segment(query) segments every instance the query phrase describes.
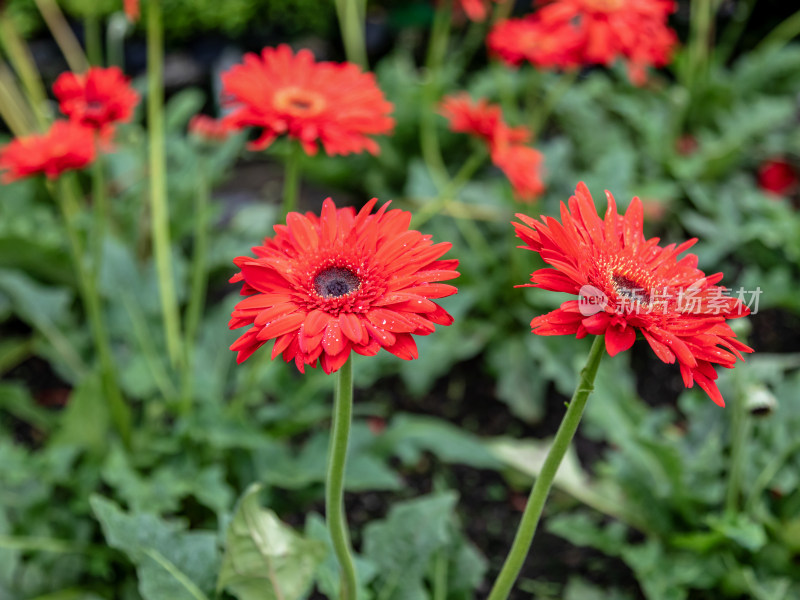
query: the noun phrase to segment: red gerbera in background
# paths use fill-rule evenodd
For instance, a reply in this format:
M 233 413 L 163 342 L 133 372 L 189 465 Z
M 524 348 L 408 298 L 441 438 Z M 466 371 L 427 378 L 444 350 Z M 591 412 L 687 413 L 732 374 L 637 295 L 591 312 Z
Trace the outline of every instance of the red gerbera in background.
M 139 95 L 130 85 L 129 80 L 118 67 L 101 68 L 92 66 L 85 74 L 78 74 L 67 72 L 60 75 L 53 84 L 53 92 L 58 100 L 61 112 L 72 120 L 97 130 L 104 129 L 116 123 L 129 121 L 139 100 Z
M 190 134 L 194 135 L 203 140 L 211 142 L 219 142 L 223 141 L 229 137 L 231 133 L 230 129 L 223 120 L 214 118 L 210 116 L 202 114 L 198 114 L 191 118 L 188 125 L 188 130 Z
M 758 183 L 760 188 L 766 192 L 776 195 L 783 196 L 792 195 L 800 186 L 800 180 L 797 173 L 792 165 L 782 158 L 773 158 L 762 163 L 758 170 Z
M 516 196 L 521 200 L 529 201 L 539 195 L 544 189 L 540 176 L 543 158 L 540 152 L 533 148 L 523 145 L 532 138 L 532 133 L 525 127 L 510 127 L 505 123 L 500 106 L 489 103 L 485 98 L 474 102 L 465 92 L 456 95 L 445 97 L 440 106 L 441 114 L 449 120 L 451 130 L 460 133 L 466 133 L 479 138 L 486 143 L 493 163 L 505 173 L 509 180 Z
M 599 217 L 589 190 L 580 182 L 568 206 L 561 204 L 561 220 L 543 216 L 541 222 L 517 213 L 522 223 L 514 223 L 517 236 L 525 243 L 525 247 L 540 254 L 543 260 L 554 268 L 543 268 L 532 273 L 530 287 L 579 295 L 580 299 L 564 302 L 559 309 L 533 319 L 531 325 L 533 332 L 542 335 L 605 335 L 606 348 L 611 356 L 631 348 L 639 330 L 660 359 L 666 363 L 678 362 L 685 385 L 691 388 L 695 382 L 720 406 L 725 405 L 715 382 L 717 375 L 713 364 L 731 368 L 750 348 L 738 340 L 726 321 L 750 313 L 737 299 L 724 295 L 725 288 L 715 285 L 723 278 L 721 273 L 707 276 L 697 268 L 698 257 L 690 253 L 680 259 L 676 257 L 695 243 L 696 239 L 678 245 L 658 246 L 658 238 L 644 239 L 642 204 L 638 198 L 633 199 L 624 216 L 618 215 L 614 198 L 607 191 L 608 206 L 604 220 Z
M 353 63 L 315 62 L 311 51 L 304 49 L 295 54 L 287 44 L 275 48 L 265 48 L 260 56 L 252 53 L 245 55 L 243 64 L 236 65 L 222 75 L 224 101 L 236 109 L 224 119 L 227 125 L 239 129 L 250 126 L 263 128 L 263 134 L 249 146 L 253 149 L 265 149 L 280 135 L 284 134 L 299 140 L 307 154 L 314 155 L 320 142 L 329 155 L 359 153 L 365 150 L 373 154 L 379 153 L 378 144 L 368 136 L 392 133 L 395 121 L 389 116 L 393 108 L 377 85 L 373 74 L 364 72 Z
M 96 154 L 95 134 L 93 130 L 73 121 L 60 120 L 54 122 L 45 134 L 35 134 L 15 139 L 0 149 L 0 171 L 4 171 L 1 180 L 5 183 L 42 173 L 53 180 L 68 170 L 84 168 L 94 161 Z
M 531 17 L 505 20 L 497 23 L 488 34 L 486 42 L 490 52 L 511 66 L 517 66 L 523 62 L 527 61 L 541 68 L 572 68 L 582 64 L 579 53 L 582 37 L 576 28 L 563 28 L 554 36 L 535 16 Z
M 406 360 L 417 358 L 417 349 L 412 335 L 429 335 L 437 325 L 450 325 L 453 317 L 431 300 L 456 294 L 456 287 L 438 282 L 458 277 L 458 260 L 438 260 L 452 247 L 450 243 L 433 244 L 430 236 L 408 228 L 412 214 L 398 209 L 387 211 L 388 203 L 371 215 L 376 199 L 371 200 L 358 213 L 351 207 L 337 209 L 330 198 L 323 203 L 321 216 L 291 212 L 287 216 L 287 224 L 274 226 L 276 235 L 253 249 L 257 257 L 238 257 L 233 261 L 241 270 L 230 282 L 243 281 L 242 295 L 249 296 L 236 305 L 229 325 L 231 329 L 248 326 L 248 330 L 231 346 L 240 364 L 266 342 L 274 339 L 272 359 L 281 354 L 287 362 L 293 360 L 300 371 L 307 365 L 316 366 L 318 359 L 326 373 L 335 372 L 346 362 L 352 350 L 363 355 L 374 355 L 382 348 Z
M 626 62 L 631 80 L 638 85 L 646 81 L 646 66 L 659 67 L 668 64 L 677 41 L 677 37 L 667 24 L 668 16 L 676 11 L 677 3 L 671 0 L 545 0 L 535 15 L 540 33 L 554 40 L 563 40 L 565 45 L 572 44 L 577 33 L 580 39 L 579 56 L 582 64 L 601 64 L 608 65 L 621 58 Z
M 487 18 L 489 1 L 487 0 L 458 0 L 457 6 L 463 11 L 470 20 L 477 22 L 482 22 Z M 509 0 L 494 0 L 496 3 L 501 4 Z

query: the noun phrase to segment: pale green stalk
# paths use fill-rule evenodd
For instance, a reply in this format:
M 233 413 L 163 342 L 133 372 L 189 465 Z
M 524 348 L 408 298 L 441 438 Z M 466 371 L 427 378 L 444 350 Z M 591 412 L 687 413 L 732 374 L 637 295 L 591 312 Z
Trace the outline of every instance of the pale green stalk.
M 594 381 L 601 360 L 605 350 L 604 336 L 595 336 L 587 361 L 581 372 L 578 385 L 576 389 L 546 457 L 540 473 L 535 482 L 531 492 L 511 548 L 499 575 L 492 588 L 487 600 L 503 600 L 508 598 L 527 556 L 548 496 L 560 464 L 568 449 L 578 427 L 587 401 L 593 389 Z
M 352 416 L 353 394 L 352 360 L 348 359 L 338 372 L 329 449 L 325 501 L 326 518 L 336 556 L 340 566 L 341 579 L 340 600 L 355 600 L 357 591 L 357 578 L 352 553 L 344 505 L 344 490 L 345 472 L 350 428 Z
M 147 81 L 148 87 L 147 110 L 149 136 L 150 200 L 152 239 L 158 277 L 163 323 L 170 362 L 175 366 L 182 366 L 185 356 L 182 349 L 179 310 L 171 261 L 171 242 L 170 238 L 165 147 L 163 64 L 163 29 L 161 0 L 150 0 L 147 12 Z

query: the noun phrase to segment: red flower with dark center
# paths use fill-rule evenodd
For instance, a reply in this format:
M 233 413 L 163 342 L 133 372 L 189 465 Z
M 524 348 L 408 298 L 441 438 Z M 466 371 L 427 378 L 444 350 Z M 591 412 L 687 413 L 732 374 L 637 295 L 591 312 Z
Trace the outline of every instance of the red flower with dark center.
M 287 362 L 293 360 L 302 373 L 306 364 L 315 368 L 318 360 L 327 374 L 338 370 L 349 358 L 351 350 L 363 355 L 374 355 L 382 348 L 406 360 L 417 358 L 417 348 L 412 336 L 432 334 L 436 325 L 449 325 L 453 318 L 432 300 L 456 294 L 456 287 L 438 282 L 458 277 L 458 260 L 439 260 L 452 247 L 450 243 L 433 244 L 430 236 L 408 228 L 412 214 L 398 209 L 387 211 L 388 203 L 371 215 L 376 199 L 371 200 L 358 213 L 351 207 L 337 209 L 331 199 L 325 199 L 320 216 L 292 212 L 287 215 L 287 224 L 274 226 L 276 235 L 253 249 L 256 257 L 238 257 L 233 261 L 241 270 L 230 282 L 243 281 L 242 295 L 248 296 L 236 305 L 229 324 L 231 329 L 248 326 L 248 330 L 231 346 L 240 364 L 268 340 L 274 340 L 272 359 L 281 354 Z
M 581 64 L 579 51 L 582 39 L 580 32 L 574 27 L 560 29 L 558 35 L 552 35 L 535 16 L 518 19 L 510 19 L 499 22 L 491 30 L 487 37 L 487 45 L 491 53 L 497 56 L 506 63 L 512 66 L 517 66 L 526 60 L 540 68 L 559 68 L 563 69 L 574 68 Z
M 582 65 L 599 64 L 608 65 L 621 58 L 627 63 L 630 79 L 639 86 L 646 81 L 646 66 L 660 67 L 669 64 L 678 37 L 667 25 L 668 16 L 676 11 L 677 3 L 671 0 L 545 0 L 535 16 L 545 35 L 572 42 L 576 29 L 580 37 L 579 55 Z
M 800 180 L 797 173 L 791 164 L 784 160 L 779 158 L 775 158 L 764 162 L 758 169 L 758 183 L 760 188 L 764 191 L 775 195 L 784 196 L 790 195 L 797 191 L 800 184 Z
M 319 142 L 329 155 L 359 153 L 365 150 L 373 154 L 380 152 L 378 144 L 369 135 L 391 134 L 395 121 L 389 116 L 393 108 L 377 85 L 373 74 L 363 72 L 353 63 L 315 62 L 312 52 L 304 49 L 294 54 L 289 46 L 282 45 L 276 48 L 265 48 L 260 56 L 252 53 L 245 55 L 243 64 L 236 65 L 222 75 L 224 102 L 236 108 L 225 119 L 226 124 L 236 129 L 252 126 L 263 128 L 263 133 L 249 148 L 256 150 L 267 148 L 279 135 L 285 134 L 301 143 L 307 154 L 316 154 Z
M 618 215 L 614 198 L 607 191 L 608 206 L 604 220 L 599 217 L 593 200 L 585 184 L 580 183 L 568 206 L 561 204 L 561 220 L 543 216 L 541 222 L 517 213 L 522 223 L 514 223 L 517 236 L 525 243 L 525 247 L 540 254 L 543 260 L 554 268 L 540 269 L 531 274 L 532 287 L 578 295 L 580 299 L 564 302 L 559 309 L 533 319 L 531 325 L 533 332 L 542 335 L 605 335 L 605 347 L 611 356 L 631 348 L 639 331 L 660 359 L 666 363 L 678 362 L 685 385 L 691 388 L 695 382 L 721 407 L 725 404 L 716 384 L 715 364 L 731 368 L 750 348 L 738 340 L 725 320 L 748 315 L 750 311 L 736 299 L 725 295 L 725 288 L 715 285 L 723 278 L 721 273 L 707 276 L 697 268 L 698 257 L 690 253 L 678 260 L 679 255 L 695 243 L 696 239 L 678 245 L 658 246 L 658 238 L 644 239 L 642 204 L 638 198 L 633 199 L 624 216 Z
M 0 171 L 5 171 L 2 176 L 2 182 L 7 183 L 37 174 L 44 174 L 51 179 L 57 178 L 65 171 L 84 168 L 95 160 L 96 152 L 95 134 L 93 130 L 75 122 L 63 120 L 54 122 L 45 134 L 35 134 L 15 139 L 0 149 Z
M 101 68 L 92 66 L 85 74 L 77 74 L 70 72 L 62 73 L 56 80 L 53 86 L 53 91 L 58 100 L 61 112 L 72 120 L 94 129 L 101 130 L 120 122 L 128 122 L 131 118 L 135 107 L 139 101 L 139 95 L 130 85 L 128 79 L 118 67 Z

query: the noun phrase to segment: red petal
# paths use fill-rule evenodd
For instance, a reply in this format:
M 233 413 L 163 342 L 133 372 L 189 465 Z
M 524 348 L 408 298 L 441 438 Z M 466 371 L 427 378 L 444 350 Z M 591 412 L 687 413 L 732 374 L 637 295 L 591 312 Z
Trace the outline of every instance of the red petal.
M 610 356 L 614 356 L 619 353 L 629 349 L 634 343 L 636 336 L 636 330 L 632 327 L 628 326 L 624 327 L 613 326 L 606 328 L 605 339 L 606 348 Z
M 410 334 L 402 333 L 396 336 L 396 339 L 394 344 L 388 347 L 384 346 L 386 350 L 404 360 L 412 360 L 418 358 L 418 352 L 416 344 L 413 338 Z

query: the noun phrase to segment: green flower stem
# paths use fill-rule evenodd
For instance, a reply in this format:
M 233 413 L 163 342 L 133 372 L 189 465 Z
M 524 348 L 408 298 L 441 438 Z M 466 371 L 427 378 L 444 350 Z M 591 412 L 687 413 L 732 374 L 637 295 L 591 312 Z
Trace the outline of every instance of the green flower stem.
M 289 212 L 295 211 L 297 207 L 300 179 L 302 157 L 303 151 L 299 142 L 291 142 L 291 145 L 285 166 L 282 204 L 281 213 L 284 220 Z
M 90 64 L 94 66 L 102 66 L 103 62 L 102 55 L 102 44 L 101 21 L 97 14 L 88 14 L 84 19 L 84 28 L 86 52 Z
M 696 92 L 696 86 L 704 79 L 704 75 L 708 69 L 710 59 L 715 9 L 715 0 L 696 0 L 690 4 L 690 21 L 691 37 L 688 48 L 689 58 L 688 81 L 686 86 L 693 96 Z
M 81 73 L 88 69 L 88 62 L 82 49 L 63 13 L 55 0 L 34 0 L 37 7 L 53 37 L 60 49 L 71 71 Z
M 420 123 L 420 140 L 423 159 L 437 188 L 442 191 L 449 182 L 449 175 L 441 151 L 438 134 L 437 122 L 438 114 L 435 108 L 440 91 L 440 73 L 447 50 L 452 17 L 451 12 L 451 0 L 446 0 L 436 11 L 431 32 L 426 60 L 425 79 L 423 84 Z
M 800 11 L 798 11 L 786 19 L 771 31 L 759 44 L 756 48 L 755 52 L 762 52 L 769 49 L 772 50 L 779 48 L 785 45 L 800 34 Z
M 86 268 L 84 264 L 82 247 L 78 230 L 77 220 L 79 213 L 79 192 L 75 178 L 69 175 L 59 178 L 58 193 L 55 197 L 63 216 L 75 270 L 77 275 L 80 294 L 87 314 L 94 345 L 100 359 L 102 383 L 107 397 L 98 399 L 103 402 L 108 402 L 112 419 L 123 442 L 129 447 L 131 439 L 131 413 L 121 393 L 116 379 L 113 358 L 102 311 L 101 301 L 95 279 Z
M 544 462 L 542 469 L 534 484 L 514 540 L 505 562 L 487 600 L 497 600 L 506 599 L 511 591 L 527 556 L 548 495 L 560 464 L 567 451 L 581 419 L 588 398 L 593 390 L 594 380 L 605 349 L 603 336 L 595 336 L 587 361 L 581 372 L 578 384 Z
M 349 433 L 352 415 L 353 394 L 352 362 L 349 358 L 338 372 L 335 396 L 331 436 L 329 449 L 325 504 L 327 521 L 336 556 L 340 565 L 341 575 L 341 600 L 355 600 L 357 588 L 356 572 L 352 556 L 343 500 L 345 473 Z
M 193 351 L 196 341 L 201 316 L 204 308 L 208 277 L 208 226 L 209 216 L 208 212 L 210 190 L 209 185 L 201 164 L 198 175 L 198 184 L 195 199 L 194 213 L 193 252 L 190 299 L 186 314 L 185 329 L 186 349 L 187 353 L 183 384 L 181 409 L 183 414 L 187 414 L 191 410 L 192 400 L 192 378 Z
M 436 199 L 426 204 L 421 210 L 416 213 L 412 219 L 412 224 L 415 229 L 418 229 L 431 218 L 442 211 L 452 200 L 461 188 L 467 183 L 477 170 L 485 161 L 487 156 L 486 149 L 481 146 L 476 148 L 457 173 L 444 188 Z
M 750 19 L 752 12 L 757 0 L 745 0 L 737 3 L 734 9 L 734 13 L 731 19 L 721 35 L 717 44 L 716 53 L 718 64 L 723 65 L 727 63 L 743 34 Z
M 170 256 L 171 248 L 167 195 L 165 144 L 163 68 L 163 28 L 161 0 L 150 0 L 147 12 L 147 83 L 148 87 L 147 112 L 149 134 L 150 204 L 153 246 L 159 282 L 160 300 L 168 354 L 173 366 L 181 366 L 184 358 L 181 340 L 179 310 Z
M 48 126 L 45 112 L 47 101 L 47 95 L 38 70 L 28 47 L 24 40 L 19 34 L 12 21 L 6 12 L 0 10 L 0 38 L 2 45 L 12 64 L 19 76 L 35 119 L 39 128 L 43 130 Z
M 360 0 L 335 0 L 335 6 L 346 53 L 348 61 L 356 64 L 366 71 L 369 67 L 366 50 L 365 37 L 365 7 Z
M 0 57 L 0 115 L 15 136 L 23 136 L 28 134 L 34 129 L 33 118 L 18 87 L 17 83 L 8 65 Z

